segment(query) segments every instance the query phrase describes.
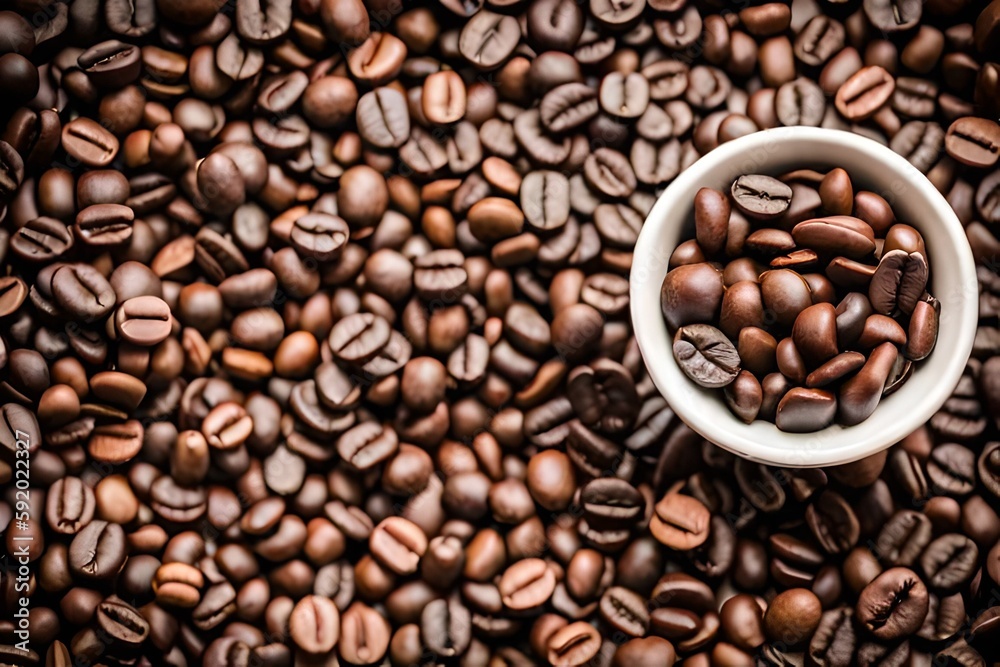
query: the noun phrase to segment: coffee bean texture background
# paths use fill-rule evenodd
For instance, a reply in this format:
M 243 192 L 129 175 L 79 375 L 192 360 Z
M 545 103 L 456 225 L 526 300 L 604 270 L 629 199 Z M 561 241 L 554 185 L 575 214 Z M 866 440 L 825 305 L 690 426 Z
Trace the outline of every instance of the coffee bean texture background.
M 994 665 L 1000 654 L 1000 0 L 5 0 L 0 12 L 0 665 L 146 667 L 528 667 Z M 777 469 L 738 459 L 700 438 L 677 418 L 647 377 L 629 322 L 628 278 L 636 238 L 658 193 L 686 167 L 722 143 L 765 128 L 799 124 L 849 130 L 888 145 L 920 169 L 947 198 L 965 227 L 978 264 L 981 324 L 964 377 L 932 420 L 885 452 L 845 466 L 809 470 Z M 732 214 L 766 217 L 844 206 L 834 186 L 795 180 L 769 204 L 747 198 L 760 179 L 738 184 Z M 819 286 L 773 270 L 760 293 L 806 303 Z M 874 228 L 892 225 L 878 199 L 862 197 L 852 205 Z M 866 266 L 845 255 L 828 269 L 841 279 L 870 279 Z M 727 288 L 713 276 L 697 284 L 711 302 Z M 678 250 L 685 265 L 708 267 L 691 244 Z M 783 248 L 787 237 L 756 236 L 755 248 Z M 758 280 L 752 263 L 732 266 L 740 280 Z M 707 224 L 708 253 L 727 252 Z

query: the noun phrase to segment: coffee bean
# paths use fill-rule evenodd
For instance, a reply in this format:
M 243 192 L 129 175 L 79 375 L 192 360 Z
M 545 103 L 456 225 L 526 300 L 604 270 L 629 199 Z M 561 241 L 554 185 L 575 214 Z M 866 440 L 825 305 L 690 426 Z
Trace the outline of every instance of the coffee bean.
M 588 155 L 584 163 L 584 175 L 589 185 L 597 191 L 613 198 L 625 198 L 633 193 L 637 185 L 634 171 L 626 158 L 620 153 L 608 148 L 600 148 Z
M 523 610 L 537 607 L 545 603 L 551 596 L 556 584 L 555 576 L 542 559 L 530 558 L 518 562 L 506 570 L 500 580 L 498 586 L 504 605 L 508 608 L 514 610 Z
M 887 570 L 873 581 L 861 592 L 855 612 L 858 620 L 871 634 L 880 639 L 889 640 L 908 635 L 916 631 L 923 622 L 928 610 L 928 593 L 924 584 L 914 572 L 906 568 L 898 567 Z
M 645 110 L 649 102 L 650 95 L 648 82 L 642 74 L 635 72 L 626 75 L 618 72 L 613 72 L 604 77 L 600 85 L 599 100 L 601 108 L 610 115 L 621 118 L 638 118 Z
M 657 540 L 670 548 L 679 550 L 695 548 L 708 540 L 710 515 L 708 511 L 697 499 L 674 492 L 669 492 L 654 506 L 654 512 L 650 520 L 650 531 Z
M 836 309 L 829 303 L 820 303 L 808 307 L 801 311 L 796 318 L 792 330 L 792 338 L 798 351 L 809 368 L 815 368 L 836 356 L 838 352 L 836 320 L 837 316 Z
M 778 322 L 785 326 L 791 326 L 801 312 L 812 304 L 811 291 L 808 285 L 803 278 L 793 271 L 785 269 L 764 272 L 760 277 L 761 291 L 764 304 L 767 309 L 773 312 Z
M 605 591 L 600 600 L 599 609 L 602 618 L 610 625 L 620 632 L 633 637 L 643 637 L 647 631 L 649 623 L 649 612 L 644 599 L 632 590 L 621 586 L 612 586 Z
M 945 139 L 945 147 L 949 155 L 964 164 L 976 167 L 989 167 L 995 164 L 1000 157 L 1000 125 L 987 119 L 972 117 L 965 117 L 954 121 L 948 129 Z
M 12 276 L 0 278 L 0 317 L 5 317 L 15 313 L 25 300 L 28 294 L 28 289 L 23 280 Z
M 889 100 L 896 86 L 892 76 L 881 67 L 875 65 L 858 70 L 838 88 L 835 101 L 838 111 L 852 121 L 863 120 L 870 117 Z M 883 0 L 869 0 L 870 2 Z M 886 2 L 896 0 L 884 0 Z
M 922 4 L 913 0 L 864 0 L 863 7 L 866 15 L 874 27 L 881 31 L 888 33 L 907 30 L 915 26 L 921 17 L 922 9 Z
M 126 560 L 127 554 L 124 530 L 119 525 L 95 519 L 82 528 L 75 536 L 69 548 L 69 565 L 74 575 L 89 580 L 107 580 L 114 577 Z
M 837 411 L 838 403 L 836 396 L 831 392 L 821 389 L 810 389 L 799 387 L 795 387 L 787 391 L 777 404 L 775 422 L 779 429 L 788 432 L 808 432 L 822 429 L 831 424 Z
M 288 633 L 292 641 L 305 652 L 312 654 L 326 653 L 332 650 L 341 637 L 341 616 L 333 602 L 326 598 L 314 595 L 307 595 L 297 602 L 288 619 Z
M 458 45 L 459 51 L 464 58 L 478 68 L 486 70 L 494 69 L 509 57 L 519 42 L 520 36 L 520 27 L 514 17 L 487 12 L 479 12 L 466 23 L 461 32 Z
M 337 647 L 341 658 L 348 663 L 360 664 L 380 662 L 389 647 L 391 629 L 388 623 L 378 611 L 360 602 L 354 602 L 341 616 L 341 636 Z
M 472 620 L 470 612 L 455 596 L 444 599 L 437 599 L 430 602 L 425 606 L 420 616 L 421 634 L 425 646 L 436 655 L 446 658 L 464 654 L 468 648 L 472 638 Z
M 132 459 L 138 454 L 142 447 L 144 431 L 142 424 L 134 419 L 121 424 L 111 424 L 95 427 L 91 433 L 88 442 L 88 453 L 97 460 L 106 463 L 122 463 Z
M 583 664 L 591 660 L 600 651 L 601 639 L 597 629 L 584 621 L 579 621 L 567 625 L 559 629 L 549 638 L 547 659 L 553 664 Z
M 119 143 L 117 138 L 100 125 L 87 117 L 80 117 L 65 124 L 62 129 L 62 146 L 70 156 L 91 167 L 104 167 L 110 164 L 117 154 L 119 149 Z
M 675 335 L 673 347 L 674 355 L 683 372 L 700 386 L 709 387 L 721 387 L 733 382 L 740 371 L 740 359 L 736 349 L 721 331 L 708 325 L 693 324 L 680 327 Z
M 811 66 L 819 66 L 825 63 L 844 46 L 845 32 L 843 24 L 838 21 L 823 14 L 817 14 L 812 17 L 798 33 L 794 45 L 794 52 L 796 57 L 805 64 Z
M 75 535 L 93 519 L 95 507 L 95 498 L 92 489 L 76 477 L 66 477 L 56 481 L 50 489 L 46 499 L 46 518 L 50 528 L 58 533 L 69 535 Z
M 171 329 L 170 309 L 164 301 L 154 296 L 139 296 L 126 300 L 117 310 L 115 316 L 115 326 L 116 330 L 123 340 L 133 344 L 149 347 L 160 343 L 170 335 Z
M 569 82 L 551 89 L 542 99 L 539 108 L 541 122 L 545 128 L 553 132 L 563 132 L 580 126 L 588 122 L 596 116 L 600 108 L 600 103 L 597 95 L 593 88 L 581 83 Z
M 112 595 L 100 603 L 97 608 L 96 618 L 98 626 L 116 642 L 136 646 L 142 643 L 150 633 L 150 624 L 137 609 L 116 596 Z
M 890 315 L 898 310 L 908 314 L 912 313 L 918 300 L 922 297 L 927 283 L 928 273 L 927 261 L 919 252 L 909 253 L 903 250 L 891 250 L 883 255 L 872 278 L 869 290 L 869 298 L 875 311 L 884 315 Z
M 809 247 L 818 251 L 840 254 L 852 258 L 861 258 L 871 253 L 874 249 L 874 233 L 871 227 L 859 219 L 848 216 L 838 215 L 804 221 L 795 225 L 791 233 L 799 245 Z

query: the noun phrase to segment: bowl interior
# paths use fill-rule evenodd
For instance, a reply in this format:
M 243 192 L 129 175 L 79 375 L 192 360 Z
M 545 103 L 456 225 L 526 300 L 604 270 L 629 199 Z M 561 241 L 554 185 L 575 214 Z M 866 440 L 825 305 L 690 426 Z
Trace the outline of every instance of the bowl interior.
M 916 168 L 885 146 L 851 133 L 817 128 L 789 127 L 755 133 L 725 144 L 700 159 L 673 181 L 651 210 L 636 245 L 631 277 L 631 309 L 637 340 L 652 379 L 677 414 L 696 431 L 709 440 L 744 457 L 786 467 L 832 465 L 856 460 L 892 445 L 926 421 L 939 409 L 959 381 L 972 347 L 978 319 L 978 291 L 974 261 L 962 227 L 948 203 Z M 893 207 L 898 221 L 915 226 L 925 238 L 931 270 L 930 292 L 941 302 L 940 331 L 935 351 L 915 367 L 912 377 L 897 392 L 883 399 L 871 418 L 851 428 L 834 425 L 815 433 L 797 434 L 781 432 L 772 424 L 759 420 L 747 426 L 727 409 L 719 392 L 698 387 L 681 372 L 673 357 L 670 336 L 660 310 L 660 290 L 671 252 L 679 242 L 693 237 L 693 198 L 698 189 L 705 186 L 726 190 L 740 174 L 757 173 L 776 175 L 798 168 L 826 169 L 839 166 L 849 171 L 856 190 L 865 189 L 881 194 Z

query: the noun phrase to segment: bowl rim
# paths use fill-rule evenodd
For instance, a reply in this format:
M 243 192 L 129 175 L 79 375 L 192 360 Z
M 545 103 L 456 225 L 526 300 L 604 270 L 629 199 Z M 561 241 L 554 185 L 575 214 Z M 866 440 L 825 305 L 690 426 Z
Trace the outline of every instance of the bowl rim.
M 663 191 L 648 214 L 635 244 L 633 266 L 629 279 L 630 313 L 637 344 L 651 380 L 677 416 L 702 437 L 740 456 L 768 464 L 789 467 L 811 467 L 835 465 L 851 462 L 890 447 L 924 423 L 946 402 L 963 373 L 972 350 L 978 323 L 978 285 L 975 262 L 964 228 L 945 198 L 916 167 L 885 145 L 863 136 L 846 131 L 811 127 L 797 126 L 767 129 L 721 144 L 679 174 Z M 926 381 L 917 405 L 907 412 L 907 419 L 888 421 L 878 432 L 879 437 L 857 438 L 839 437 L 847 442 L 831 447 L 830 438 L 878 419 L 879 409 L 859 426 L 843 427 L 835 425 L 811 434 L 784 433 L 767 423 L 769 436 L 798 442 L 798 446 L 778 447 L 748 435 L 736 435 L 714 421 L 715 416 L 697 408 L 701 400 L 688 400 L 694 393 L 708 394 L 681 374 L 682 384 L 668 377 L 664 364 L 676 366 L 671 349 L 671 341 L 659 308 L 660 280 L 651 280 L 649 258 L 658 256 L 659 265 L 665 264 L 664 250 L 655 246 L 659 229 L 666 225 L 671 209 L 680 206 L 671 195 L 713 180 L 711 176 L 727 162 L 745 160 L 752 154 L 764 173 L 771 157 L 766 148 L 776 142 L 805 142 L 802 168 L 808 168 L 808 152 L 823 144 L 833 144 L 883 163 L 893 174 L 918 190 L 931 205 L 930 215 L 938 218 L 959 262 L 951 269 L 958 273 L 958 283 L 975 285 L 976 298 L 960 295 L 953 316 L 957 321 L 956 340 L 938 341 L 935 351 L 949 355 L 944 373 Z M 651 292 L 655 294 L 655 316 L 650 318 Z M 738 420 L 720 401 L 723 410 L 734 422 Z M 693 201 L 683 205 L 689 219 Z M 911 389 L 908 382 L 900 391 Z

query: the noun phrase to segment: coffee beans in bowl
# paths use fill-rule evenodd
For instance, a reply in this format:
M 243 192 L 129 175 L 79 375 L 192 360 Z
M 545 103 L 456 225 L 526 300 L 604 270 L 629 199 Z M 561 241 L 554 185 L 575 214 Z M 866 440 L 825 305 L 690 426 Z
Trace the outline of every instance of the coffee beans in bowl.
M 928 292 L 930 266 L 924 239 L 917 229 L 898 218 L 887 199 L 855 182 L 843 167 L 822 171 L 806 168 L 778 175 L 747 173 L 735 178 L 726 192 L 703 186 L 693 199 L 694 237 L 679 244 L 672 253 L 661 289 L 661 309 L 672 337 L 673 356 L 682 373 L 699 387 L 718 391 L 731 412 L 746 423 L 766 419 L 784 432 L 817 432 L 835 423 L 853 427 L 873 414 L 882 397 L 898 389 L 912 374 L 913 366 L 928 357 L 936 345 L 941 308 L 937 299 Z

